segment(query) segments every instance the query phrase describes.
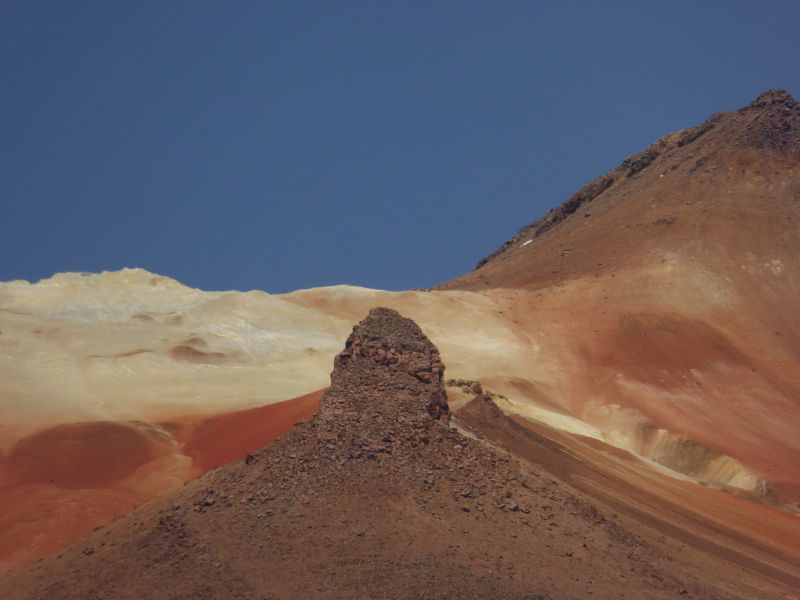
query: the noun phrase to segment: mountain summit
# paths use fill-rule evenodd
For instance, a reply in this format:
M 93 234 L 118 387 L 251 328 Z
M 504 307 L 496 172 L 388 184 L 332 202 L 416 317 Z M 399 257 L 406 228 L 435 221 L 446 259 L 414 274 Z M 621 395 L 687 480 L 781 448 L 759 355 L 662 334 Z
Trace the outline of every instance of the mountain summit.
M 512 259 L 521 244 L 536 240 L 569 219 L 584 225 L 598 225 L 598 211 L 610 205 L 624 204 L 630 220 L 643 213 L 657 211 L 658 218 L 649 222 L 654 225 L 673 225 L 678 206 L 653 206 L 652 200 L 656 198 L 674 202 L 670 196 L 677 195 L 680 203 L 706 201 L 705 210 L 710 209 L 710 201 L 721 192 L 726 202 L 718 208 L 734 210 L 740 193 L 773 195 L 780 199 L 788 194 L 799 194 L 796 186 L 784 191 L 774 185 L 758 190 L 752 188 L 769 177 L 785 180 L 800 162 L 800 104 L 785 90 L 769 90 L 738 111 L 715 114 L 700 125 L 668 134 L 641 152 L 626 159 L 615 169 L 591 182 L 536 221 L 524 227 L 497 250 L 478 263 L 477 272 L 457 279 L 443 288 L 517 284 L 531 277 L 530 270 L 509 269 L 511 277 L 493 275 L 494 269 L 482 269 L 485 265 Z M 749 179 L 746 189 L 730 190 L 731 186 L 741 187 L 743 176 Z M 647 194 L 649 206 L 641 206 L 638 197 Z M 662 228 L 656 228 L 655 234 L 661 238 Z M 624 242 L 627 235 L 619 237 L 617 243 Z M 764 179 L 754 180 L 760 174 Z
M 739 111 L 739 115 L 752 120 L 744 122 L 746 134 L 744 138 L 745 144 L 759 149 L 769 149 L 785 154 L 800 158 L 800 105 L 786 90 L 770 90 L 763 93 L 751 103 Z

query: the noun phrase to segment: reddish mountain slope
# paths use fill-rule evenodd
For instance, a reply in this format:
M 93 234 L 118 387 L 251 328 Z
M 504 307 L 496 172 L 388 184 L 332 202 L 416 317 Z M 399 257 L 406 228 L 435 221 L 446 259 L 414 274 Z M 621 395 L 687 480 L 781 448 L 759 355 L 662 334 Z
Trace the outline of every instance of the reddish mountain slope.
M 289 430 L 293 424 L 315 414 L 322 391 L 258 408 L 206 416 L 194 415 L 156 426 L 141 422 L 86 422 L 60 425 L 37 432 L 18 441 L 0 464 L 0 574 L 60 550 L 95 529 L 147 502 L 180 487 L 186 480 L 259 449 Z
M 538 221 L 526 227 L 471 272 L 441 288 L 479 290 L 508 297 L 507 314 L 522 330 L 544 334 L 550 343 L 549 360 L 556 362 L 564 376 L 556 393 L 540 393 L 543 403 L 555 397 L 568 414 L 609 433 L 609 440 L 689 476 L 750 489 L 791 510 L 800 499 L 800 437 L 795 433 L 800 419 L 800 241 L 800 105 L 785 92 L 771 90 L 737 112 L 717 114 L 698 127 L 671 134 L 587 186 Z

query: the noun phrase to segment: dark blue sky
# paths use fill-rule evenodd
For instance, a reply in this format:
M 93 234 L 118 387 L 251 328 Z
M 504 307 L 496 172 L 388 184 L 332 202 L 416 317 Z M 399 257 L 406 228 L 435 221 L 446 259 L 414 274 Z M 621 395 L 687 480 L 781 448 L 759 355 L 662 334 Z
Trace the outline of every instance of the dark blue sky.
M 739 108 L 767 88 L 781 87 L 800 94 L 800 3 L 795 1 L 573 2 L 142 2 L 42 2 L 0 0 L 0 279 L 37 279 L 65 270 L 96 271 L 137 265 L 205 289 L 262 289 L 273 292 L 342 282 L 391 289 L 432 286 L 466 271 L 515 232 L 586 183 L 667 132 L 697 124 L 714 112 Z

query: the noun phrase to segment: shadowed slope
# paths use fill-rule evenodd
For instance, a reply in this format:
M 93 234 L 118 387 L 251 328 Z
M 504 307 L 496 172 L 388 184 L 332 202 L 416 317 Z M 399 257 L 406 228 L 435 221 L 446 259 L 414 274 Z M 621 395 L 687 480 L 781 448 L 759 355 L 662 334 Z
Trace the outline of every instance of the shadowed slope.
M 748 569 L 800 589 L 800 522 L 795 516 L 747 499 L 660 473 L 634 456 L 592 439 L 569 435 L 527 419 L 505 416 L 491 400 L 485 397 L 476 397 L 457 413 L 459 419 L 502 446 L 544 468 L 556 477 L 636 522 L 636 529 L 650 529 Z

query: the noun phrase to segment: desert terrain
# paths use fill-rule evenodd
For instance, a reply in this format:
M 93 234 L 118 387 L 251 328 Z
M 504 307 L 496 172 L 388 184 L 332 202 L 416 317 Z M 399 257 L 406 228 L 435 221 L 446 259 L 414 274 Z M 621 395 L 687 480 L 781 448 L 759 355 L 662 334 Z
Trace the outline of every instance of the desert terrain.
M 787 598 L 793 582 L 784 583 L 662 534 L 631 530 L 632 522 L 552 478 L 476 430 L 452 422 L 445 391 L 442 357 L 416 324 L 390 309 L 376 308 L 355 328 L 338 356 L 318 413 L 266 448 L 205 475 L 182 489 L 123 517 L 50 560 L 11 574 L 0 582 L 0 592 L 7 598 L 297 598 L 581 598 L 592 596 L 607 598 Z M 474 397 L 489 414 L 479 422 L 516 430 L 487 395 Z
M 172 533 L 156 544 L 168 554 L 179 530 L 202 538 L 225 572 L 208 590 L 182 589 L 164 597 L 229 597 L 271 588 L 274 597 L 300 597 L 284 582 L 256 577 L 223 533 L 249 527 L 250 507 L 214 519 L 220 504 L 202 505 L 209 488 L 245 504 L 273 476 L 285 486 L 267 494 L 293 505 L 280 522 L 261 531 L 277 544 L 268 554 L 291 574 L 291 557 L 315 547 L 301 515 L 325 510 L 340 524 L 326 546 L 372 557 L 368 573 L 347 562 L 322 562 L 317 573 L 343 572 L 341 582 L 370 589 L 364 597 L 386 597 L 370 587 L 385 552 L 407 598 L 420 572 L 478 598 L 496 588 L 498 597 L 601 597 L 623 597 L 793 598 L 800 585 L 800 321 L 800 107 L 786 92 L 767 92 L 747 106 L 666 137 L 596 180 L 513 237 L 472 272 L 431 290 L 389 292 L 344 285 L 272 295 L 261 292 L 204 292 L 140 269 L 94 274 L 66 273 L 35 283 L 19 281 L 0 283 L 0 530 L 1 590 L 24 589 L 40 579 L 53 582 L 84 569 L 74 590 L 82 590 L 102 561 L 119 560 L 166 528 Z M 317 413 L 336 357 L 353 326 L 377 306 L 394 308 L 417 324 L 440 353 L 453 430 L 436 422 L 446 456 L 465 434 L 479 450 L 467 462 L 488 496 L 513 483 L 512 497 L 524 493 L 531 513 L 463 511 L 458 465 L 429 487 L 430 453 L 393 466 L 399 480 L 422 486 L 408 493 L 373 472 L 384 462 L 344 461 L 345 478 L 308 492 L 322 465 L 300 477 L 307 500 L 288 499 L 287 453 L 319 457 L 319 448 L 306 445 L 322 417 L 293 429 Z M 376 511 L 387 506 L 413 551 L 406 562 Z M 112 587 L 121 575 L 105 569 L 107 585 L 96 597 L 138 597 Z M 58 558 L 25 568 L 129 513 Z M 505 456 L 501 482 L 490 479 L 498 454 Z M 195 574 L 207 564 L 187 549 Z M 609 555 L 600 558 L 590 542 L 604 545 Z M 357 479 L 366 487 L 362 496 L 349 487 Z M 170 505 L 183 507 L 162 526 Z M 358 515 L 370 515 L 358 536 Z M 485 569 L 485 581 L 464 576 Z M 105 534 L 116 542 L 98 548 Z M 533 576 L 523 565 L 541 564 Z M 325 529 L 327 519 L 307 523 Z M 258 455 L 254 466 L 241 459 Z

